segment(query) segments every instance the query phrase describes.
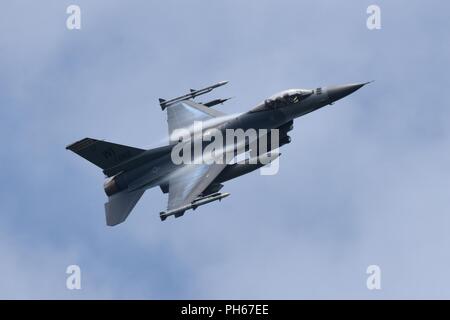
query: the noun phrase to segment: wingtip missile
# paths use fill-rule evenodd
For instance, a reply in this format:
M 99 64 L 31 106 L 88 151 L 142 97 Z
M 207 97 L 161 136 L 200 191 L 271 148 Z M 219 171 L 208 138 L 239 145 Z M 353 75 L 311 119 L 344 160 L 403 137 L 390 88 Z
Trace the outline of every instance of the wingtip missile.
M 167 107 L 176 102 L 195 98 L 196 97 L 210 92 L 214 89 L 218 87 L 222 86 L 228 83 L 228 81 L 220 81 L 220 82 L 204 88 L 196 90 L 194 89 L 190 89 L 190 92 L 186 94 L 169 100 L 159 99 L 160 105 L 163 111 L 166 107 Z
M 174 215 L 175 217 L 180 216 L 186 211 L 191 209 L 195 210 L 198 207 L 209 203 L 215 201 L 220 200 L 229 196 L 231 194 L 226 192 L 225 193 L 221 193 L 217 192 L 203 197 L 199 197 L 189 204 L 178 208 L 166 211 L 160 212 L 160 217 L 161 221 L 163 221 L 168 217 Z
M 163 111 L 166 107 L 166 101 L 165 99 L 159 98 L 159 103 L 161 107 L 161 108 Z
M 200 89 L 197 90 L 191 89 L 191 94 L 195 96 L 207 93 L 218 87 L 226 85 L 229 82 L 227 81 L 221 81 L 217 83 L 207 87 Z
M 230 81 L 221 81 L 217 83 L 216 86 L 221 86 L 225 85 Z

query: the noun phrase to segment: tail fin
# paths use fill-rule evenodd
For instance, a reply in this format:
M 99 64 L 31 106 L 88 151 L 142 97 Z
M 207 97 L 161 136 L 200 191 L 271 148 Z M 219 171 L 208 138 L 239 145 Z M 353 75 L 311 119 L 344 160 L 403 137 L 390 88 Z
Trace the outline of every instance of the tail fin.
M 146 150 L 141 149 L 118 144 L 87 138 L 85 138 L 66 147 L 66 149 L 70 150 L 94 164 L 103 169 L 110 168 L 142 153 Z
M 115 195 L 109 198 L 109 201 L 105 205 L 106 222 L 108 226 L 114 226 L 123 222 L 124 222 L 145 191 L 146 190 L 137 190 L 137 191 L 121 193 Z

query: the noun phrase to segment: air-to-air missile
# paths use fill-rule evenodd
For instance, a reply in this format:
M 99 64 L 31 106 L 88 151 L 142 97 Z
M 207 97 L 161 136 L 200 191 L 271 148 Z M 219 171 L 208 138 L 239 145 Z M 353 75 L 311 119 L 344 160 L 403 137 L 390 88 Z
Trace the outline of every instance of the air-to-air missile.
M 174 103 L 185 100 L 197 97 L 197 96 L 202 95 L 208 93 L 214 89 L 227 84 L 229 82 L 227 81 L 222 81 L 207 87 L 200 89 L 191 89 L 190 92 L 184 95 L 168 100 L 163 99 L 161 98 L 159 99 L 160 105 L 163 111 L 167 106 L 168 106 Z
M 174 215 L 177 217 L 177 216 L 181 216 L 185 211 L 191 209 L 195 210 L 198 207 L 209 203 L 215 201 L 220 200 L 230 195 L 230 193 L 221 193 L 217 192 L 203 197 L 199 197 L 189 204 L 175 209 L 166 211 L 160 212 L 160 218 L 163 222 L 167 217 Z
M 227 101 L 231 99 L 232 98 L 228 98 L 224 99 L 215 99 L 205 103 L 202 103 L 202 105 L 204 105 L 208 107 L 210 107 L 214 106 L 218 104 L 222 104 Z

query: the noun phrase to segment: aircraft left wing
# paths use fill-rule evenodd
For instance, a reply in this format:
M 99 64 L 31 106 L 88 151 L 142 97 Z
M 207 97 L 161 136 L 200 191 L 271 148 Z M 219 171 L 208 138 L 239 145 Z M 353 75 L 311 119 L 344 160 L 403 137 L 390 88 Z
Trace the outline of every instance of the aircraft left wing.
M 193 101 L 189 100 L 183 100 L 167 107 L 167 119 L 170 137 L 174 130 L 181 128 L 186 128 L 192 125 L 194 121 L 204 121 L 225 115 L 225 113 L 219 111 L 197 103 Z

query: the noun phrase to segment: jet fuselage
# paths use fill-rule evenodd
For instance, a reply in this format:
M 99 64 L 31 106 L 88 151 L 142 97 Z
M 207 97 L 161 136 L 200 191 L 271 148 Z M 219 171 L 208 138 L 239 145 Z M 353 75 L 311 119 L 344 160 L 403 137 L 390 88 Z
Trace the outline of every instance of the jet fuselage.
M 244 130 L 251 129 L 274 129 L 280 127 L 294 119 L 302 116 L 332 103 L 352 93 L 362 87 L 366 83 L 330 87 L 318 88 L 313 90 L 297 89 L 287 90 L 273 96 L 258 105 L 249 111 L 233 117 L 228 116 L 218 120 L 212 126 L 208 126 L 205 130 L 213 127 L 219 129 L 223 132 L 228 129 L 240 129 Z M 105 191 L 109 197 L 114 194 L 125 190 L 132 191 L 138 190 L 143 188 L 148 189 L 160 185 L 164 192 L 164 185 L 167 178 L 177 170 L 180 166 L 175 164 L 171 160 L 171 154 L 169 153 L 158 158 L 141 164 L 130 170 L 124 171 L 105 181 Z M 248 165 L 253 167 L 245 168 L 242 164 L 239 174 L 246 174 L 262 166 Z M 234 174 L 226 171 L 218 179 L 224 176 L 234 176 Z

